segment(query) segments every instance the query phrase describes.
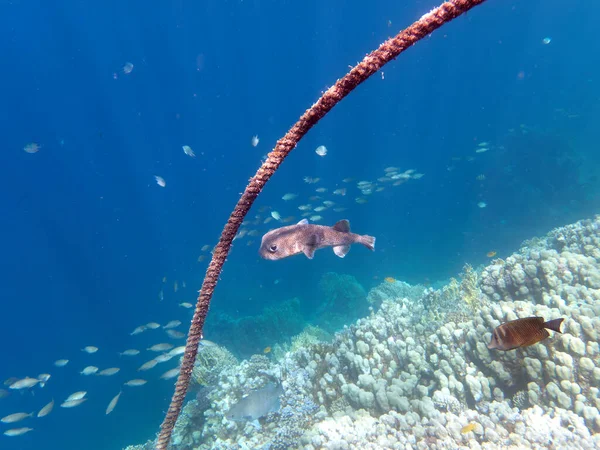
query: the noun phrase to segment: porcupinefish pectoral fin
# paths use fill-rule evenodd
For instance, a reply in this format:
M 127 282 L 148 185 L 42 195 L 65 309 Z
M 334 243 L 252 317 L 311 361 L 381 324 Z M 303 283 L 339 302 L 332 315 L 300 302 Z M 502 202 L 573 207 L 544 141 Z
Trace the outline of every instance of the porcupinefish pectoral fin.
M 316 234 L 312 234 L 307 236 L 306 236 L 302 251 L 308 259 L 313 259 L 315 251 L 319 248 L 319 240 Z
M 312 259 L 313 259 L 316 248 L 315 246 L 305 245 L 303 248 L 303 253 L 305 254 L 307 258 Z
M 333 250 L 335 254 L 336 255 L 341 258 L 344 258 L 349 251 L 350 250 L 350 246 L 346 245 L 344 246 L 335 246 L 334 245 Z

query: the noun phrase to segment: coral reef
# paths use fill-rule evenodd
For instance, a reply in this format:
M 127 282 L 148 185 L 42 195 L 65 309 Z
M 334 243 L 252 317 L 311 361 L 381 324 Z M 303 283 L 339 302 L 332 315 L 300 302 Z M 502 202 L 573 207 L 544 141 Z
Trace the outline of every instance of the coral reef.
M 291 351 L 293 352 L 310 346 L 318 343 L 327 342 L 331 340 L 332 336 L 324 330 L 317 326 L 307 325 L 301 333 L 293 337 L 291 341 Z
M 297 335 L 292 337 L 290 346 L 286 343 L 280 344 L 276 344 L 273 349 L 273 358 L 277 361 L 281 360 L 288 351 L 294 352 L 303 348 L 307 348 L 312 345 L 330 341 L 333 336 L 318 326 L 308 325 Z
M 154 450 L 155 448 L 155 441 L 151 441 L 149 440 L 144 444 L 127 446 L 124 450 Z
M 201 431 L 205 422 L 204 413 L 207 409 L 205 404 L 197 399 L 190 401 L 184 406 L 175 426 L 171 441 L 172 445 L 180 450 L 192 450 L 198 445 L 201 440 Z
M 267 308 L 259 315 L 235 318 L 223 313 L 218 313 L 211 316 L 206 325 L 205 336 L 234 352 L 239 357 L 246 358 L 256 353 L 262 353 L 263 349 L 276 343 L 284 341 L 301 332 L 305 324 L 305 320 L 300 311 L 300 299 L 294 298 L 285 301 L 275 307 Z
M 365 301 L 367 293 L 361 284 L 351 275 L 330 272 L 323 275 L 319 283 L 319 290 L 321 294 L 320 301 L 320 305 L 314 316 L 314 322 L 326 330 L 332 332 L 337 331 L 345 324 L 366 314 L 368 310 L 368 305 Z
M 418 316 L 421 324 L 426 324 L 429 329 L 439 326 L 445 321 L 452 320 L 462 321 L 469 316 L 472 312 L 476 312 L 485 306 L 487 302 L 487 298 L 483 296 L 480 286 L 478 273 L 470 265 L 466 263 L 460 276 L 460 281 L 452 277 L 448 283 L 440 289 L 429 288 L 425 289 L 420 300 L 424 308 L 424 314 L 420 313 Z
M 424 285 L 411 285 L 402 281 L 394 280 L 396 281 L 390 283 L 388 282 L 382 283 L 370 290 L 367 296 L 367 300 L 372 306 L 377 308 L 381 306 L 383 300 L 391 298 L 406 298 L 416 302 L 421 298 L 426 288 Z
M 495 449 L 552 448 L 588 449 L 600 448 L 600 246 L 600 217 L 551 231 L 546 238 L 526 242 L 520 250 L 505 260 L 495 260 L 478 274 L 468 265 L 459 279 L 438 290 L 426 289 L 420 298 L 399 296 L 389 282 L 371 291 L 370 303 L 381 306 L 335 335 L 331 342 L 314 342 L 306 336 L 297 339 L 300 344 L 275 362 L 262 355 L 223 369 L 208 398 L 211 404 L 199 413 L 191 405 L 189 414 L 203 414 L 201 429 L 193 429 L 191 418 L 177 430 L 184 438 L 174 449 L 185 448 L 184 443 L 192 441 L 195 449 L 348 449 L 353 448 L 442 449 L 475 448 Z M 562 331 L 530 347 L 505 352 L 486 348 L 494 328 L 508 320 L 538 315 L 548 320 L 564 316 Z M 245 395 L 266 385 L 274 376 L 282 381 L 281 409 L 260 418 L 258 424 L 227 421 L 227 410 Z
M 312 416 L 318 407 L 303 387 L 308 380 L 306 370 L 293 366 L 272 366 L 267 357 L 257 355 L 248 361 L 244 361 L 236 367 L 226 370 L 222 375 L 220 384 L 210 395 L 213 407 L 205 413 L 207 424 L 204 428 L 202 444 L 197 448 L 206 449 L 262 448 L 279 449 L 292 448 L 313 420 Z M 258 431 L 255 426 L 248 422 L 233 422 L 225 419 L 228 410 L 240 399 L 251 391 L 261 388 L 274 378 L 280 379 L 284 393 L 280 398 L 281 408 L 278 413 L 272 413 L 261 419 L 261 427 Z
M 205 345 L 201 342 L 200 346 L 193 369 L 191 378 L 192 388 L 194 385 L 203 386 L 213 386 L 217 381 L 222 371 L 230 367 L 237 365 L 238 361 L 225 347 L 215 344 Z

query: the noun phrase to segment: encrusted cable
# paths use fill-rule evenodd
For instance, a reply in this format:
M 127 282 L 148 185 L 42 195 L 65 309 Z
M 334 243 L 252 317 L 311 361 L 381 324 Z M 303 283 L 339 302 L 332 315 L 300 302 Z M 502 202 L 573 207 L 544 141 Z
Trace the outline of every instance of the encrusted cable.
M 187 391 L 196 357 L 204 323 L 215 287 L 234 238 L 251 206 L 267 182 L 305 134 L 339 102 L 360 84 L 405 50 L 443 25 L 486 0 L 450 0 L 437 7 L 394 37 L 389 39 L 367 56 L 347 74 L 326 91 L 316 103 L 306 111 L 284 137 L 279 140 L 255 175 L 250 181 L 223 229 L 218 243 L 215 248 L 201 288 L 188 334 L 183 360 L 170 405 L 162 424 L 156 445 L 156 450 L 167 450 L 175 424 L 180 413 Z

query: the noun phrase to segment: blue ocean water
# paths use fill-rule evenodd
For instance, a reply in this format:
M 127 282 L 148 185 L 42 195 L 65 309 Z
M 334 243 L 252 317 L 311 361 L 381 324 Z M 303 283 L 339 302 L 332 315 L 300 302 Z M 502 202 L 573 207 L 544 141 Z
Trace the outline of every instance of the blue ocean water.
M 193 1 L 147 2 L 16 1 L 0 1 L 0 80 L 3 186 L 0 192 L 2 249 L 0 277 L 1 380 L 51 373 L 47 386 L 0 399 L 0 416 L 38 410 L 53 398 L 57 404 L 49 416 L 17 423 L 35 429 L 23 437 L 0 436 L 1 449 L 115 449 L 154 438 L 172 393 L 172 382 L 159 379 L 161 368 L 145 374 L 146 386 L 129 388 L 121 383 L 141 375 L 135 369 L 152 356 L 127 360 L 116 352 L 169 341 L 161 329 L 130 336 L 136 325 L 179 319 L 184 332 L 192 313 L 177 303 L 194 302 L 208 261 L 197 262 L 203 244 L 213 246 L 240 193 L 266 153 L 318 96 L 373 48 L 438 4 L 434 1 L 368 2 Z M 412 48 L 355 91 L 310 132 L 269 183 L 249 215 L 253 218 L 263 206 L 284 216 L 300 216 L 297 205 L 309 202 L 318 186 L 329 190 L 321 196 L 349 209 L 323 212 L 322 225 L 348 218 L 354 231 L 378 237 L 375 253 L 355 247 L 344 260 L 322 249 L 311 262 L 302 255 L 275 263 L 258 259 L 259 237 L 236 240 L 210 310 L 236 317 L 257 313 L 296 296 L 307 319 L 320 305 L 318 283 L 325 272 L 352 274 L 367 290 L 388 276 L 412 283 L 433 283 L 456 275 L 465 263 L 484 264 L 491 250 L 502 256 L 514 251 L 521 241 L 598 212 L 599 198 L 598 59 L 600 44 L 591 21 L 600 8 L 590 1 L 489 1 Z M 368 195 L 367 204 L 358 204 L 357 180 L 377 180 L 389 165 L 422 173 L 424 177 Z M 122 368 L 114 377 L 85 377 L 77 373 L 87 365 Z M 89 401 L 72 410 L 58 407 L 70 392 L 88 390 Z M 118 407 L 107 417 L 106 405 L 123 388 Z M 22 151 L 31 141 L 42 146 L 36 154 Z M 101 349 L 91 356 L 80 350 L 88 344 Z M 54 360 L 69 358 L 66 368 L 53 367 Z M 328 147 L 324 158 L 313 152 L 320 144 Z M 304 176 L 320 177 L 319 184 L 305 184 Z M 300 195 L 292 202 L 280 200 L 287 192 Z M 186 156 L 181 146 L 190 145 L 197 158 Z M 262 234 L 274 224 L 252 226 Z M 155 174 L 166 180 L 164 189 L 155 183 Z M 337 188 L 348 188 L 345 196 L 331 195 Z M 255 134 L 261 139 L 255 148 L 249 143 Z M 490 151 L 474 152 L 485 141 Z M 134 65 L 130 74 L 122 70 L 127 62 Z

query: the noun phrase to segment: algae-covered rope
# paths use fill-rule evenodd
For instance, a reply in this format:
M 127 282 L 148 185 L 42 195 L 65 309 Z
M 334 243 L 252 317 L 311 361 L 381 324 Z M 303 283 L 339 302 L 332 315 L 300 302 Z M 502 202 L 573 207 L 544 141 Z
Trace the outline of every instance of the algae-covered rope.
M 161 427 L 156 446 L 156 450 L 166 450 L 170 441 L 172 432 L 181 410 L 188 387 L 211 298 L 234 237 L 255 200 L 267 182 L 304 135 L 339 102 L 360 84 L 405 50 L 443 25 L 486 0 L 451 0 L 434 9 L 397 35 L 383 43 L 379 48 L 368 55 L 347 74 L 326 91 L 316 103 L 304 113 L 298 121 L 276 145 L 256 174 L 250 181 L 223 229 L 205 276 L 191 323 L 182 364 L 170 405 Z

